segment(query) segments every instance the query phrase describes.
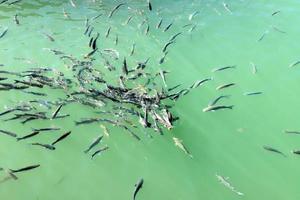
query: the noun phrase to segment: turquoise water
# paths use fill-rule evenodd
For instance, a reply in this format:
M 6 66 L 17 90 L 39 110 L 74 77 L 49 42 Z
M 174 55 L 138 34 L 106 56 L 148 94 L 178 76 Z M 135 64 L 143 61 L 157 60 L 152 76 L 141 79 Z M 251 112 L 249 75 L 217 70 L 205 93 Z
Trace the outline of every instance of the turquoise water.
M 100 34 L 98 45 L 102 48 L 113 48 L 120 52 L 120 59 L 127 55 L 129 65 L 134 65 L 136 61 L 143 61 L 150 56 L 149 71 L 158 72 L 159 68 L 172 72 L 167 75 L 167 85 L 171 87 L 180 83 L 183 88 L 188 87 L 198 80 L 213 77 L 212 81 L 207 82 L 175 102 L 172 112 L 181 119 L 175 123 L 173 130 L 164 130 L 163 137 L 149 130 L 139 128 L 137 131 L 142 140 L 136 141 L 121 129 L 105 124 L 111 136 L 104 138 L 100 146 L 109 146 L 109 150 L 92 160 L 89 155 L 83 153 L 92 140 L 103 133 L 100 124 L 74 127 L 74 121 L 82 117 L 96 116 L 93 109 L 73 104 L 63 107 L 63 113 L 69 113 L 71 117 L 59 120 L 47 121 L 36 121 L 23 125 L 14 121 L 1 123 L 1 129 L 6 129 L 25 135 L 33 127 L 42 127 L 52 125 L 61 127 L 63 131 L 73 130 L 73 134 L 67 139 L 61 142 L 55 151 L 49 151 L 29 145 L 30 142 L 40 141 L 46 143 L 61 135 L 62 131 L 52 132 L 19 142 L 5 135 L 0 135 L 1 167 L 15 169 L 34 164 L 41 164 L 40 168 L 20 174 L 18 181 L 10 180 L 0 183 L 0 198 L 14 200 L 47 199 L 131 199 L 135 183 L 142 177 L 145 182 L 136 199 L 209 199 L 213 200 L 234 199 L 290 199 L 299 199 L 299 158 L 289 151 L 300 149 L 298 135 L 284 134 L 284 130 L 300 130 L 298 119 L 300 106 L 298 102 L 300 66 L 289 68 L 290 64 L 300 59 L 299 32 L 298 26 L 300 3 L 295 0 L 265 0 L 261 1 L 249 0 L 226 1 L 230 12 L 224 8 L 223 1 L 152 0 L 153 12 L 148 11 L 146 1 L 131 0 L 110 19 L 106 16 L 119 1 L 76 1 L 76 9 L 68 1 L 23 1 L 15 5 L 0 5 L 0 33 L 8 26 L 8 32 L 0 41 L 0 64 L 4 64 L 3 70 L 21 71 L 31 67 L 48 66 L 63 72 L 71 77 L 72 72 L 60 58 L 46 48 L 61 50 L 80 59 L 91 50 L 88 46 L 89 39 L 84 34 L 86 17 L 90 18 L 104 13 L 92 24 Z M 0 109 L 4 110 L 20 101 L 26 101 L 39 98 L 17 91 L 1 92 Z M 233 110 L 222 110 L 214 112 L 202 112 L 209 102 L 221 94 L 231 95 L 230 98 L 221 100 L 221 104 L 234 106 Z M 160 67 L 157 63 L 162 54 L 161 49 L 171 36 L 179 32 L 183 32 L 170 47 L 164 63 Z M 217 180 L 216 174 L 226 177 L 233 187 L 245 195 L 239 196 Z M 193 156 L 192 159 L 174 145 L 172 137 L 180 138 Z M 163 17 L 163 27 L 174 21 L 173 25 L 166 33 L 156 29 L 156 24 Z M 60 91 L 43 89 L 51 100 L 64 94 Z M 271 146 L 282 151 L 287 157 L 264 150 L 263 145 Z M 212 73 L 213 68 L 236 64 L 236 68 Z M 144 34 L 146 26 L 138 27 L 147 15 L 150 28 L 149 35 Z M 215 87 L 227 83 L 236 83 L 232 87 L 217 91 Z M 137 43 L 134 56 L 128 57 L 133 43 Z M 246 96 L 243 93 L 261 91 L 262 95 Z M 20 25 L 14 23 L 13 16 L 18 13 Z M 51 42 L 43 33 L 51 34 L 56 41 Z M 131 15 L 135 16 L 128 25 L 122 25 Z M 112 27 L 109 37 L 105 39 L 105 33 L 110 25 Z M 251 62 L 257 66 L 257 73 L 253 75 Z M 200 12 L 189 21 L 189 15 L 196 11 Z M 118 82 L 117 75 L 110 75 L 113 82 Z M 116 34 L 119 39 L 118 45 L 114 45 Z M 68 13 L 69 18 L 64 17 L 63 9 Z M 190 23 L 194 24 L 183 29 L 183 26 Z M 135 10 L 145 10 L 141 15 Z M 277 10 L 281 10 L 278 14 L 271 16 Z M 149 138 L 146 134 L 151 134 L 154 138 Z M 7 175 L 2 172 L 1 179 Z M 133 124 L 139 125 L 136 119 Z M 258 41 L 265 32 L 263 39 Z M 55 111 L 54 106 L 49 112 Z M 190 31 L 195 24 L 195 29 Z

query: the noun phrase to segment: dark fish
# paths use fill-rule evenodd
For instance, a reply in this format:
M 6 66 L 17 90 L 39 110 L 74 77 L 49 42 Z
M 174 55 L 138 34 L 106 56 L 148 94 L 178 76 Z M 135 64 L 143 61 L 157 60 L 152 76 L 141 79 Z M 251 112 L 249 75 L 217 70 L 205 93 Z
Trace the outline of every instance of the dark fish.
M 221 85 L 216 88 L 216 90 L 219 90 L 230 87 L 235 85 L 235 83 L 231 83 L 227 84 Z
M 64 139 L 71 134 L 71 131 L 69 131 L 67 132 L 61 136 L 51 144 L 53 146 L 60 141 Z
M 34 136 L 40 133 L 38 132 L 40 131 L 35 131 L 31 133 L 22 137 L 18 137 L 17 140 L 18 141 L 26 139 Z
M 297 62 L 294 62 L 289 65 L 289 67 L 293 67 L 299 64 L 300 64 L 300 61 L 295 61 Z
M 132 48 L 130 54 L 131 57 L 134 53 L 135 51 L 135 48 L 136 44 L 134 43 L 133 42 Z
M 262 92 L 248 92 L 244 93 L 244 95 L 249 96 L 262 94 Z
M 115 41 L 115 45 L 118 45 L 118 41 L 119 41 L 118 35 L 116 35 Z
M 262 35 L 258 40 L 258 42 L 262 41 L 268 32 L 269 31 L 265 31 Z
M 122 6 L 126 4 L 125 3 L 121 3 L 119 4 L 113 8 L 114 9 L 110 12 L 108 17 L 111 18 L 116 11 Z
M 91 21 L 93 21 L 97 19 L 98 18 L 103 15 L 101 12 L 100 14 L 95 16 L 91 18 Z
M 195 82 L 191 87 L 190 85 L 190 89 L 192 89 L 196 88 L 200 86 L 204 83 L 208 81 L 212 80 L 212 78 L 206 78 Z
M 212 70 L 212 72 L 216 72 L 221 71 L 228 69 L 233 69 L 237 67 L 234 65 L 232 66 L 228 66 L 217 68 Z
M 18 15 L 16 13 L 14 16 L 14 20 L 17 25 L 21 24 L 20 23 L 18 19 Z
M 135 188 L 133 196 L 133 200 L 137 199 L 136 198 L 136 196 L 140 189 L 142 188 L 144 180 L 143 179 L 142 177 L 135 185 Z
M 128 75 L 128 69 L 127 64 L 125 56 L 123 62 L 122 72 L 126 75 Z
M 56 117 L 57 115 L 61 109 L 63 105 L 62 103 L 61 106 L 60 104 L 54 113 L 53 112 L 51 119 L 57 118 Z
M 91 47 L 92 43 L 94 38 L 92 37 L 91 36 L 89 43 L 89 47 Z
M 300 131 L 295 131 L 285 130 L 284 133 L 291 134 L 300 134 Z
M 265 150 L 280 154 L 284 156 L 285 158 L 286 156 L 286 155 L 280 151 L 272 147 L 268 146 L 265 146 L 265 144 L 263 147 Z
M 173 44 L 174 43 L 175 43 L 174 39 L 173 41 L 170 41 L 164 45 L 162 52 L 164 52 L 165 53 L 169 45 Z
M 50 150 L 55 150 L 55 147 L 51 145 L 47 144 L 35 143 L 31 143 L 31 145 L 40 146 Z
M 133 16 L 130 16 L 123 25 L 126 25 L 132 20 Z
M 183 33 L 181 32 L 178 33 L 172 36 L 169 40 L 170 41 L 172 41 L 176 39 L 176 37 L 177 37 Z
M 108 38 L 109 35 L 111 30 L 111 27 L 109 27 L 106 33 L 105 37 Z
M 162 17 L 156 26 L 156 27 L 158 30 L 161 26 L 163 21 Z
M 93 160 L 94 156 L 98 155 L 100 153 L 109 149 L 109 147 L 107 146 L 104 147 L 96 151 L 92 154 L 92 158 Z
M 172 22 L 162 31 L 164 32 L 168 31 L 173 24 L 173 22 Z
M 94 54 L 94 53 L 99 49 L 97 48 L 95 49 L 84 56 L 84 58 L 88 58 Z
M 209 104 L 208 106 L 213 106 L 219 101 L 224 98 L 228 98 L 231 96 L 229 95 L 222 95 L 220 96 L 215 99 L 210 103 Z
M 160 57 L 159 64 L 163 64 L 164 61 L 166 56 L 167 56 L 168 52 L 167 50 L 161 58 Z
M 0 132 L 10 136 L 13 137 L 17 137 L 17 134 L 13 133 L 9 131 L 4 130 L 0 130 Z
M 273 12 L 272 15 L 273 16 L 281 12 L 280 10 Z
M 150 27 L 148 23 L 146 30 L 145 28 L 145 35 L 147 35 L 149 33 Z
M 168 89 L 168 93 L 169 92 L 181 86 L 181 84 L 179 84 L 173 87 Z
M 99 37 L 99 33 L 97 33 L 97 35 L 93 42 L 92 41 L 92 46 L 93 50 L 97 49 L 97 40 Z
M 152 10 L 152 6 L 150 0 L 147 0 L 148 4 L 148 7 L 151 12 Z
M 56 41 L 55 40 L 50 34 L 44 33 L 43 34 L 52 42 Z
M 216 105 L 214 106 L 209 106 L 203 109 L 203 112 L 207 112 L 220 110 L 225 109 L 233 109 L 233 105 L 228 106 L 220 105 Z
M 104 135 L 97 137 L 88 148 L 88 149 L 85 150 L 84 153 L 87 153 L 98 144 L 100 144 L 98 143 L 102 140 L 103 136 Z
M 28 94 L 30 94 L 40 96 L 47 96 L 47 94 L 38 92 L 28 91 L 21 91 Z
M 38 167 L 40 167 L 39 163 L 38 165 L 34 165 L 30 166 L 15 170 L 10 169 L 10 170 L 12 173 L 16 173 L 30 170 L 34 169 Z
M 90 30 L 88 29 L 92 26 L 88 25 L 84 33 L 85 36 L 88 32 Z
M 50 127 L 48 128 L 40 128 L 38 129 L 32 128 L 33 131 L 43 132 L 48 131 L 53 131 L 60 130 L 60 128 Z
M 7 28 L 0 34 L 0 38 L 4 37 L 8 30 L 8 28 Z
M 23 0 L 18 0 L 8 3 L 8 5 L 12 5 L 20 2 Z
M 2 4 L 8 1 L 9 0 L 2 0 L 0 3 L 1 4 Z

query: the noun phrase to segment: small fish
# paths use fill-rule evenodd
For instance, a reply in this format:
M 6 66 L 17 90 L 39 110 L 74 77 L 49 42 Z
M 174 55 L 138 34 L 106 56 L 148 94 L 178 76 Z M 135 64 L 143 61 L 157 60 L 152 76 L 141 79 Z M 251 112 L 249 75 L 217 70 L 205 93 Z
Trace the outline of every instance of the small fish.
M 217 87 L 216 90 L 219 90 L 230 87 L 235 85 L 235 83 L 231 83 L 227 84 L 224 84 Z
M 300 64 L 300 61 L 296 61 L 294 62 L 289 65 L 289 67 L 293 67 L 299 64 Z
M 115 41 L 115 45 L 118 45 L 118 41 L 119 41 L 118 35 L 116 35 Z
M 55 119 L 61 109 L 63 105 L 63 104 L 59 105 L 58 107 L 52 115 L 51 119 Z
M 111 27 L 109 27 L 105 35 L 105 36 L 107 39 L 109 35 L 111 30 Z
M 103 130 L 104 135 L 107 137 L 109 137 L 109 133 L 107 128 L 103 125 L 101 124 L 100 126 Z
M 190 22 L 197 14 L 201 13 L 198 11 L 193 12 L 192 14 L 190 14 L 188 18 Z
M 87 153 L 98 144 L 100 144 L 98 143 L 102 140 L 103 136 L 104 135 L 97 137 L 92 143 L 84 152 L 85 153 Z
M 128 69 L 127 64 L 125 56 L 123 62 L 122 72 L 126 75 L 128 75 Z
M 89 47 L 93 46 L 92 45 L 92 43 L 94 39 L 95 38 L 91 37 L 89 43 Z
M 165 53 L 169 45 L 173 44 L 174 43 L 175 43 L 174 39 L 173 41 L 170 41 L 164 45 L 162 52 Z
M 196 88 L 200 86 L 206 82 L 214 79 L 212 78 L 206 78 L 195 82 L 191 87 L 190 85 L 190 89 L 192 89 Z
M 57 149 L 53 146 L 48 144 L 34 143 L 31 143 L 31 145 L 44 147 L 45 148 L 49 150 L 54 150 Z
M 74 1 L 72 0 L 70 0 L 71 5 L 75 8 L 76 8 L 76 5 Z
M 94 53 L 99 49 L 97 48 L 95 49 L 84 56 L 84 58 L 88 58 L 94 54 Z
M 252 73 L 255 74 L 257 73 L 257 66 L 252 62 L 250 62 L 250 64 L 252 67 Z
M 110 12 L 108 17 L 111 18 L 116 11 L 122 6 L 126 4 L 125 3 L 121 3 L 119 4 L 113 8 L 114 9 Z
M 216 72 L 221 71 L 228 69 L 234 69 L 237 67 L 234 65 L 232 66 L 227 66 L 213 69 L 212 72 Z
M 18 141 L 26 139 L 34 136 L 40 133 L 38 132 L 40 131 L 35 131 L 31 133 L 22 137 L 18 137 L 17 140 Z
M 173 22 L 170 23 L 170 24 L 166 26 L 166 28 L 162 31 L 164 32 L 168 31 L 173 24 Z
M 168 52 L 167 50 L 161 58 L 160 57 L 159 64 L 163 64 L 166 56 L 167 56 Z
M 0 34 L 0 38 L 4 37 L 8 31 L 8 28 L 5 28 L 3 32 Z
M 44 33 L 43 34 L 52 42 L 56 41 L 55 40 L 50 34 Z
M 94 27 L 92 27 L 89 32 L 88 35 L 88 37 L 91 37 L 91 35 L 94 29 Z
M 245 195 L 243 193 L 236 190 L 228 181 L 229 178 L 227 176 L 226 178 L 217 174 L 216 175 L 217 179 L 219 180 L 221 184 L 222 184 L 226 187 L 228 188 L 233 192 L 240 196 L 241 196 Z
M 172 41 L 176 39 L 176 37 L 177 37 L 183 33 L 181 32 L 180 32 L 176 34 L 171 37 L 170 37 L 169 41 Z
M 295 131 L 285 130 L 284 133 L 291 134 L 300 134 L 300 131 Z
M 129 16 L 129 18 L 122 24 L 124 25 L 128 25 L 131 20 L 132 20 L 133 16 Z
M 92 159 L 97 155 L 104 151 L 108 150 L 110 148 L 107 146 L 104 147 L 96 151 L 92 154 Z
M 222 95 L 220 96 L 215 99 L 210 103 L 209 102 L 208 106 L 213 106 L 222 99 L 224 98 L 228 98 L 231 96 L 229 95 Z
M 132 56 L 134 54 L 135 50 L 135 48 L 136 44 L 134 42 L 131 49 L 130 56 Z
M 258 42 L 262 41 L 266 35 L 267 35 L 269 31 L 267 29 L 267 32 L 266 30 L 258 40 Z
M 207 112 L 220 110 L 227 109 L 233 109 L 233 105 L 228 106 L 220 105 L 215 105 L 213 106 L 209 106 L 203 109 L 203 112 Z
M 134 185 L 135 187 L 133 195 L 133 200 L 137 199 L 136 198 L 136 196 L 139 191 L 142 187 L 144 182 L 143 178 L 142 178 Z
M 163 20 L 162 18 L 161 18 L 156 26 L 156 29 L 159 29 L 161 27 Z
M 15 133 L 13 133 L 9 131 L 4 130 L 0 130 L 0 132 L 10 136 L 13 137 L 17 137 L 17 134 Z
M 30 170 L 40 167 L 39 163 L 38 165 L 33 165 L 25 167 L 20 169 L 14 170 L 10 169 L 10 170 L 12 173 L 16 173 Z
M 258 95 L 263 93 L 261 92 L 245 92 L 244 95 L 247 96 Z
M 148 35 L 150 28 L 149 24 L 148 24 L 146 29 L 145 30 L 144 34 L 147 35 Z
M 96 20 L 98 18 L 104 14 L 101 13 L 95 16 L 90 19 L 92 21 Z
M 57 143 L 64 139 L 71 134 L 71 131 L 69 131 L 67 132 L 62 135 L 51 144 L 53 146 Z
M 278 28 L 274 26 L 272 26 L 273 29 L 278 32 L 281 33 L 285 34 L 286 32 L 281 30 Z
M 52 127 L 48 127 L 50 128 L 40 128 L 38 129 L 32 128 L 33 131 L 44 132 L 49 131 L 53 131 L 60 130 L 60 128 Z
M 92 48 L 93 50 L 97 49 L 97 40 L 99 36 L 99 33 L 97 33 L 97 35 L 93 42 L 92 43 Z
M 285 157 L 287 157 L 284 153 L 272 147 L 264 145 L 263 147 L 265 150 L 280 154 Z
M 17 25 L 20 25 L 20 23 L 18 19 L 18 15 L 16 13 L 14 16 L 14 20 Z
M 150 1 L 151 0 L 147 0 L 148 4 L 148 8 L 151 12 L 152 10 L 152 5 Z
M 192 26 L 188 31 L 190 33 L 195 30 L 195 28 L 198 26 L 196 25 Z
M 175 144 L 175 146 L 179 147 L 182 151 L 192 158 L 193 158 L 193 157 L 189 151 L 187 149 L 183 143 L 183 141 L 175 137 L 173 137 L 173 140 Z
M 274 12 L 270 15 L 274 16 L 282 11 L 279 10 Z
M 223 5 L 226 11 L 227 10 L 231 15 L 232 13 L 233 12 L 229 9 L 228 4 L 227 5 L 224 1 L 223 4 Z

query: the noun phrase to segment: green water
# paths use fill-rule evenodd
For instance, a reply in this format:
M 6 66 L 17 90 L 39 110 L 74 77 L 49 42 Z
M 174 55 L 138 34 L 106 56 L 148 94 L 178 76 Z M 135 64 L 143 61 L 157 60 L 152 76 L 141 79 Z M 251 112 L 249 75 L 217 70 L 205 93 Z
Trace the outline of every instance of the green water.
M 300 130 L 299 119 L 299 65 L 289 69 L 290 64 L 300 59 L 299 15 L 300 3 L 296 0 L 246 0 L 226 1 L 232 13 L 224 9 L 223 1 L 204 0 L 200 1 L 176 0 L 152 1 L 154 11 L 150 13 L 147 9 L 145 1 L 134 0 L 128 1 L 129 9 L 120 9 L 111 19 L 107 18 L 109 11 L 120 2 L 106 0 L 93 2 L 88 0 L 76 1 L 77 8 L 72 7 L 69 1 L 24 0 L 16 5 L 0 5 L 0 19 L 1 31 L 8 26 L 8 32 L 0 41 L 0 64 L 4 64 L 3 70 L 20 71 L 31 67 L 44 66 L 52 67 L 67 74 L 72 73 L 61 60 L 44 48 L 58 49 L 80 58 L 91 50 L 88 47 L 89 39 L 83 35 L 85 29 L 84 20 L 104 12 L 93 24 L 100 35 L 98 45 L 102 48 L 113 48 L 119 50 L 121 58 L 129 54 L 132 44 L 136 43 L 135 55 L 127 59 L 130 65 L 150 57 L 150 70 L 157 71 L 161 68 L 172 72 L 167 77 L 167 86 L 173 86 L 179 83 L 186 87 L 201 79 L 213 77 L 213 80 L 199 87 L 177 101 L 172 111 L 180 118 L 171 131 L 164 130 L 164 135 L 160 136 L 149 130 L 138 129 L 138 133 L 142 140 L 138 142 L 118 128 L 107 125 L 111 136 L 105 138 L 101 145 L 108 145 L 110 149 L 93 160 L 83 152 L 93 139 L 104 132 L 98 125 L 74 127 L 74 120 L 95 115 L 92 109 L 72 104 L 65 106 L 63 112 L 71 114 L 70 118 L 48 122 L 40 121 L 29 123 L 25 126 L 15 122 L 1 122 L 1 128 L 25 134 L 32 128 L 53 125 L 61 127 L 65 130 L 73 129 L 73 134 L 54 151 L 49 151 L 27 145 L 36 140 L 46 143 L 62 133 L 56 132 L 40 135 L 25 142 L 17 142 L 13 139 L 4 135 L 0 135 L 0 165 L 5 168 L 19 168 L 33 164 L 41 164 L 40 168 L 20 174 L 18 181 L 10 180 L 0 184 L 0 199 L 19 200 L 39 199 L 43 200 L 58 199 L 106 199 L 110 200 L 123 199 L 131 199 L 135 184 L 141 176 L 145 181 L 142 189 L 136 199 L 211 200 L 236 199 L 295 200 L 300 198 L 299 184 L 300 180 L 299 166 L 300 158 L 289 151 L 300 148 L 300 136 L 284 134 L 285 129 Z M 18 91 L 6 92 L 0 91 L 1 111 L 17 102 L 38 98 Z M 222 99 L 223 104 L 234 105 L 234 109 L 207 113 L 202 112 L 209 102 L 220 94 L 232 95 L 229 99 Z M 163 45 L 171 36 L 181 31 L 183 33 L 169 49 L 165 62 L 161 66 L 157 65 Z M 181 139 L 193 155 L 193 160 L 175 146 L 172 139 L 174 136 Z M 227 178 L 236 189 L 245 195 L 239 196 L 217 180 L 216 173 Z M 174 20 L 174 25 L 165 33 L 154 28 L 162 16 L 164 20 L 163 27 Z M 143 34 L 146 27 L 137 28 L 147 15 L 149 19 L 150 31 L 148 35 Z M 263 150 L 263 145 L 271 146 L 284 152 L 287 157 Z M 237 68 L 213 73 L 213 68 L 235 64 Z M 214 89 L 221 84 L 235 82 L 233 87 L 218 91 Z M 61 95 L 60 91 L 42 89 L 51 98 Z M 264 94 L 253 96 L 245 96 L 243 92 L 254 92 L 259 90 Z M 56 42 L 49 41 L 42 33 L 52 34 Z M 110 25 L 112 29 L 108 40 L 103 36 Z M 122 25 L 131 14 L 135 16 L 127 26 Z M 20 25 L 14 24 L 13 17 L 18 12 Z M 190 32 L 192 26 L 181 28 L 188 23 L 197 24 L 196 28 Z M 197 10 L 201 12 L 189 21 L 189 15 Z M 253 75 L 251 63 L 257 65 L 257 73 Z M 135 14 L 134 9 L 145 10 L 145 14 Z M 63 16 L 63 8 L 70 15 L 69 20 Z M 115 46 L 114 41 L 117 33 L 120 42 Z M 269 31 L 262 40 L 258 42 L 263 33 Z M 277 9 L 282 12 L 272 16 Z M 271 27 L 287 32 L 282 33 Z M 146 133 L 151 134 L 153 138 L 147 137 Z M 2 172 L 1 179 L 6 175 Z

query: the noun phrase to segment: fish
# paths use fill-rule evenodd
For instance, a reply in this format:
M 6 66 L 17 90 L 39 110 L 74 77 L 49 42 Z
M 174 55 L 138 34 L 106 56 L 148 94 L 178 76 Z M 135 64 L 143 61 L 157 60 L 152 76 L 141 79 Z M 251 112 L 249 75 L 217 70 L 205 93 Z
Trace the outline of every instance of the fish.
M 122 24 L 124 25 L 128 25 L 131 20 L 132 20 L 133 16 L 129 16 L 127 20 Z
M 196 25 L 192 26 L 188 31 L 190 33 L 195 30 L 195 28 L 198 26 Z
M 265 150 L 280 154 L 285 157 L 287 157 L 284 153 L 272 147 L 264 145 L 263 147 Z
M 84 56 L 84 58 L 88 58 L 94 54 L 94 53 L 99 49 L 97 48 L 95 49 Z
M 297 131 L 285 130 L 284 133 L 291 134 L 300 134 L 300 131 Z
M 109 133 L 107 128 L 103 125 L 101 124 L 100 126 L 103 130 L 104 135 L 107 137 L 109 137 Z
M 93 42 L 92 43 L 92 48 L 93 50 L 97 49 L 97 40 L 99 36 L 99 33 L 97 33 L 97 35 Z
M 166 56 L 167 56 L 168 52 L 169 51 L 166 51 L 163 56 L 159 59 L 159 64 L 163 64 Z
M 292 150 L 291 152 L 294 154 L 300 155 L 300 150 Z
M 171 27 L 173 24 L 173 22 L 172 22 L 168 25 L 167 25 L 163 31 L 164 32 L 168 31 Z
M 62 135 L 51 144 L 53 146 L 57 143 L 64 139 L 71 134 L 71 131 L 69 131 L 67 132 Z
M 141 189 L 143 185 L 144 181 L 143 178 L 139 179 L 138 182 L 133 186 L 135 187 L 133 195 L 133 200 L 137 199 L 136 198 L 136 196 Z
M 17 140 L 18 141 L 26 139 L 34 136 L 39 134 L 41 132 L 37 131 L 35 131 L 31 133 L 22 137 L 18 137 Z
M 85 36 L 88 32 L 91 26 L 92 25 L 88 25 L 84 33 Z
M 14 20 L 17 25 L 20 25 L 20 23 L 18 19 L 18 15 L 16 13 L 14 16 Z
M 161 18 L 156 26 L 156 29 L 159 29 L 161 27 L 163 20 L 162 18 Z
M 93 46 L 92 45 L 92 43 L 94 39 L 95 38 L 91 37 L 89 43 L 89 47 Z
M 198 11 L 193 12 L 192 14 L 190 14 L 188 18 L 190 22 L 197 14 L 201 13 Z
M 258 40 L 258 42 L 262 41 L 264 38 L 269 32 L 268 30 L 264 32 Z
M 183 152 L 192 158 L 193 158 L 193 157 L 189 151 L 187 149 L 183 143 L 183 141 L 175 137 L 173 137 L 173 140 L 175 144 L 175 146 L 179 147 Z
M 44 147 L 45 148 L 49 150 L 55 150 L 56 148 L 52 145 L 47 144 L 35 143 L 31 143 L 31 145 Z
M 245 92 L 244 95 L 246 96 L 250 96 L 262 94 L 262 92 Z
M 76 8 L 76 5 L 74 1 L 72 0 L 70 0 L 70 4 L 75 8 Z
M 274 12 L 270 15 L 274 16 L 282 11 L 278 10 Z
M 109 27 L 105 35 L 105 36 L 107 39 L 109 35 L 111 30 L 111 27 Z
M 182 34 L 182 32 L 180 32 L 170 37 L 169 41 L 171 41 L 175 40 L 178 36 Z
M 90 19 L 92 21 L 96 20 L 98 18 L 104 14 L 101 13 L 95 16 Z
M 148 23 L 146 30 L 145 28 L 145 30 L 144 34 L 147 35 L 149 33 L 150 27 Z
M 9 136 L 13 137 L 17 137 L 17 134 L 15 133 L 9 132 L 11 131 L 1 130 L 0 128 L 0 133 L 3 133 Z
M 126 58 L 124 57 L 123 63 L 122 72 L 126 75 L 128 75 L 129 70 L 128 72 L 128 70 Z
M 55 40 L 50 34 L 44 33 L 43 34 L 52 42 L 56 41 Z
M 227 106 L 225 105 L 215 105 L 213 106 L 209 106 L 203 109 L 202 111 L 205 112 L 215 111 L 219 110 L 228 109 L 233 109 L 234 106 L 232 105 Z
M 134 42 L 131 49 L 130 56 L 132 56 L 134 54 L 135 50 L 135 48 L 136 44 Z
M 38 92 L 28 91 L 21 91 L 28 94 L 30 94 L 40 96 L 47 96 L 47 94 Z
M 15 170 L 11 169 L 9 170 L 13 173 L 17 173 L 26 171 L 35 169 L 36 168 L 40 167 L 40 166 L 38 163 L 37 165 L 33 165 L 18 169 Z
M 224 98 L 228 98 L 231 96 L 229 95 L 222 95 L 220 96 L 219 96 L 207 105 L 209 106 L 213 106 L 222 99 Z
M 290 64 L 289 67 L 293 67 L 299 64 L 300 64 L 300 60 L 298 61 L 296 61 Z
M 87 153 L 98 144 L 99 144 L 103 137 L 103 135 L 102 135 L 98 137 L 91 143 L 91 145 L 83 152 L 86 153 Z
M 152 5 L 150 1 L 151 0 L 147 0 L 148 6 L 149 11 L 152 11 Z
M 8 31 L 8 27 L 7 26 L 1 34 L 0 33 L 0 38 L 4 37 Z
M 115 41 L 115 45 L 118 45 L 118 41 L 119 41 L 118 35 L 116 35 Z
M 193 89 L 198 87 L 205 83 L 205 82 L 213 80 L 213 78 L 206 78 L 195 82 L 191 87 L 190 85 L 190 89 Z
M 226 11 L 227 10 L 231 15 L 232 13 L 232 12 L 229 8 L 228 3 L 227 5 L 224 1 L 223 4 L 223 5 Z
M 61 109 L 63 105 L 62 103 L 61 105 L 59 105 L 55 111 L 56 112 L 53 112 L 51 119 L 55 119 Z
M 252 67 L 252 73 L 255 74 L 257 73 L 257 69 L 256 65 L 252 62 L 250 62 L 250 64 Z
M 212 72 L 216 72 L 221 71 L 228 69 L 234 69 L 237 67 L 234 65 L 232 66 L 227 66 L 213 69 Z
M 121 3 L 119 4 L 113 8 L 111 12 L 109 13 L 108 17 L 111 18 L 116 11 L 122 6 L 126 4 L 125 3 Z
M 60 128 L 53 127 L 49 127 L 47 128 L 43 128 L 35 129 L 37 128 L 32 128 L 33 131 L 44 132 L 49 131 L 53 131 L 60 130 Z
M 221 184 L 222 184 L 226 187 L 228 188 L 233 192 L 240 196 L 241 196 L 245 195 L 243 193 L 236 190 L 228 181 L 228 177 L 226 178 L 217 174 L 216 175 L 217 179 L 219 180 Z
M 174 43 L 175 43 L 174 39 L 173 41 L 170 41 L 165 44 L 162 50 L 162 51 L 164 54 L 167 50 L 168 46 Z
M 274 26 L 271 26 L 273 29 L 274 30 L 280 33 L 281 33 L 285 34 L 286 32 L 281 30 L 278 28 Z
M 92 159 L 97 155 L 104 151 L 108 150 L 110 148 L 107 146 L 104 147 L 96 151 L 92 154 Z
M 216 90 L 219 90 L 230 87 L 235 85 L 235 83 L 231 83 L 227 84 L 224 84 L 217 87 Z

